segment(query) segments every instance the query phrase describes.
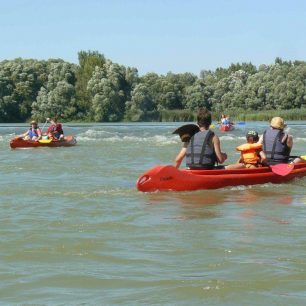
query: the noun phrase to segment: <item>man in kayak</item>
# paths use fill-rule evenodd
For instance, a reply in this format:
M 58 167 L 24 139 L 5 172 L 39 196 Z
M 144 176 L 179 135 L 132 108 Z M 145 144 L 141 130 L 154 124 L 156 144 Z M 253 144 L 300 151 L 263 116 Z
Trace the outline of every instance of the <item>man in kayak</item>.
M 293 144 L 293 137 L 283 131 L 286 125 L 282 117 L 273 117 L 270 123 L 270 128 L 266 129 L 260 138 L 258 143 L 263 144 L 263 150 L 267 156 L 267 163 L 271 165 L 281 163 L 288 163 L 289 161 L 290 154 Z
M 27 132 L 18 137 L 22 137 L 25 140 L 32 140 L 37 141 L 41 139 L 42 137 L 41 131 L 39 127 L 38 126 L 37 122 L 33 120 L 32 122 L 31 120 L 31 126 Z
M 200 109 L 197 116 L 197 123 L 199 127 L 199 131 L 192 136 L 190 140 L 184 142 L 183 147 L 176 157 L 175 162 L 175 167 L 179 168 L 183 159 L 186 157 L 186 166 L 192 169 L 213 169 L 216 163 L 223 163 L 227 158 L 226 153 L 221 152 L 220 141 L 218 137 L 209 128 L 212 121 L 211 117 L 211 113 L 206 109 Z
M 46 133 L 50 139 L 60 140 L 64 140 L 64 133 L 62 127 L 62 126 L 60 123 L 56 122 L 56 119 L 53 120 L 49 118 L 47 118 L 47 122 L 50 122 L 51 124 L 48 129 Z

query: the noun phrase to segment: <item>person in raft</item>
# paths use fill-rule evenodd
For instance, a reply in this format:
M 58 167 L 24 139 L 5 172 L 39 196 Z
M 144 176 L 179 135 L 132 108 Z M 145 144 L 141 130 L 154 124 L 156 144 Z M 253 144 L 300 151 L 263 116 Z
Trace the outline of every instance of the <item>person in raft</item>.
M 41 139 L 42 137 L 41 131 L 39 127 L 38 126 L 37 122 L 33 120 L 32 122 L 31 120 L 31 125 L 28 131 L 23 134 L 20 136 L 18 137 L 22 137 L 25 140 L 32 140 L 37 141 Z
M 218 123 L 225 124 L 226 124 L 227 120 L 225 115 L 223 114 L 221 114 L 220 122 Z
M 58 123 L 56 120 L 56 118 L 53 120 L 49 118 L 47 118 L 47 122 L 50 122 L 51 124 L 47 130 L 47 132 L 46 133 L 49 139 L 62 140 L 64 140 L 64 133 L 62 128 L 62 124 Z
M 266 164 L 266 159 L 267 161 L 266 155 L 262 150 L 262 144 L 256 142 L 260 141 L 259 140 L 259 137 L 257 132 L 253 130 L 247 132 L 246 137 L 247 143 L 244 144 L 237 147 L 236 150 L 240 151 L 241 155 L 240 158 L 236 164 L 229 165 L 224 168 L 229 169 L 252 168 L 254 168 L 260 167 Z
M 270 128 L 266 129 L 263 134 L 259 139 L 259 143 L 263 145 L 263 150 L 267 156 L 267 164 L 271 165 L 281 163 L 288 163 L 289 161 L 290 154 L 293 144 L 293 137 L 283 131 L 286 126 L 284 120 L 280 117 L 273 117 L 270 123 Z
M 200 130 L 194 134 L 191 139 L 187 139 L 184 143 L 183 147 L 176 157 L 174 167 L 179 168 L 183 159 L 186 157 L 186 166 L 191 169 L 213 169 L 216 163 L 222 164 L 227 158 L 226 153 L 221 152 L 220 141 L 218 137 L 209 128 L 212 122 L 211 113 L 206 109 L 200 109 L 197 115 L 197 124 Z

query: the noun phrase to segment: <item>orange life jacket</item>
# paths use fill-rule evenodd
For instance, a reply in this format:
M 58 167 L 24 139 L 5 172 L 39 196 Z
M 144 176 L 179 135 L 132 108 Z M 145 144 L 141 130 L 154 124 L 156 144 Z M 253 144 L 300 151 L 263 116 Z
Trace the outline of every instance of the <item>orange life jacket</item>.
M 244 163 L 249 164 L 256 164 L 260 161 L 260 157 L 258 153 L 258 151 L 262 149 L 262 144 L 256 143 L 251 144 L 247 143 L 237 147 L 236 149 L 241 152 L 241 155 Z

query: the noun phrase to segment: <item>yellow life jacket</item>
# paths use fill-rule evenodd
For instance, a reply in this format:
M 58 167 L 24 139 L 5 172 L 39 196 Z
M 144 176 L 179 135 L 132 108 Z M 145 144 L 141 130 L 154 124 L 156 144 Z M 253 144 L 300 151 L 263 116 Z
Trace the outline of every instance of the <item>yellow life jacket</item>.
M 256 143 L 251 144 L 247 143 L 237 147 L 236 149 L 241 152 L 241 155 L 244 163 L 249 164 L 256 164 L 259 162 L 260 158 L 260 157 L 257 151 L 262 149 L 262 144 Z

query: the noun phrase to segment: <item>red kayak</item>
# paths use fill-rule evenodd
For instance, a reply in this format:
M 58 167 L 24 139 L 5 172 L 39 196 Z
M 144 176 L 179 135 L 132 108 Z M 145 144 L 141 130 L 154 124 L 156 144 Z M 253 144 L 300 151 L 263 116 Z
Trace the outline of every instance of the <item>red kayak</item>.
M 69 135 L 67 137 L 66 135 L 64 140 L 41 140 L 37 141 L 29 140 L 25 140 L 22 138 L 15 138 L 10 141 L 10 147 L 14 149 L 17 148 L 39 147 L 59 147 L 63 146 L 67 147 L 68 146 L 72 146 L 76 145 L 77 141 L 76 140 L 73 136 Z
M 232 169 L 227 170 L 223 169 L 217 170 L 193 170 L 185 169 L 181 170 L 177 169 L 173 166 L 169 165 L 164 166 L 160 165 L 154 167 L 146 172 L 138 178 L 136 185 L 138 190 L 143 192 L 164 191 L 189 191 L 203 189 L 216 189 L 229 186 L 250 185 L 270 183 L 275 183 L 277 184 L 287 182 L 295 178 L 306 176 L 306 163 L 301 163 L 299 164 L 295 164 L 289 172 L 283 176 L 272 172 L 271 167 L 265 167 L 250 169 Z
M 219 128 L 219 130 L 223 132 L 230 131 L 234 130 L 234 125 L 232 124 L 221 124 Z

